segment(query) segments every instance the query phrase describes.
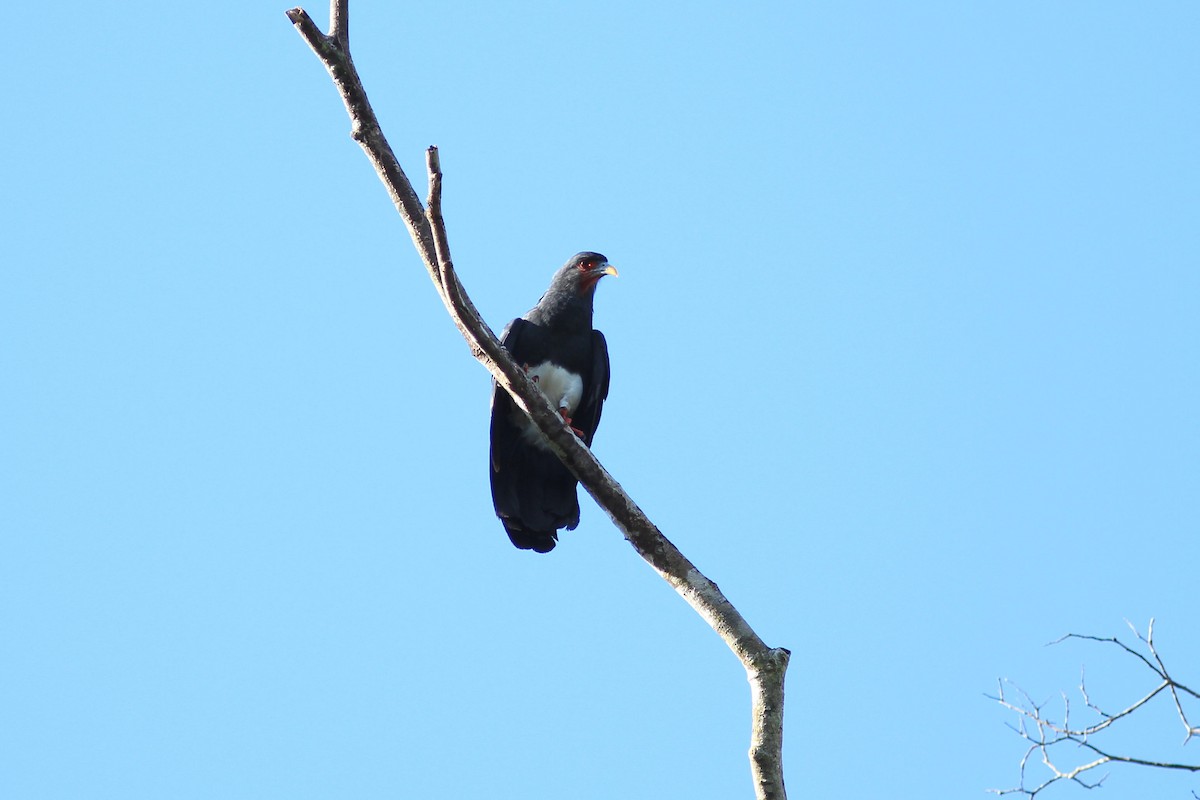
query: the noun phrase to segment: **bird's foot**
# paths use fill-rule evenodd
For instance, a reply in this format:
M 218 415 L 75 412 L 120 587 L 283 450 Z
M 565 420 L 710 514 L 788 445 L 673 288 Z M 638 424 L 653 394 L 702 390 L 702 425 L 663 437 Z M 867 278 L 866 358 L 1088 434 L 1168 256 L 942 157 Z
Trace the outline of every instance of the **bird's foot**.
M 566 408 L 560 407 L 558 411 L 564 422 L 575 434 L 579 438 L 582 440 L 584 435 L 581 430 L 571 425 L 572 420 Z

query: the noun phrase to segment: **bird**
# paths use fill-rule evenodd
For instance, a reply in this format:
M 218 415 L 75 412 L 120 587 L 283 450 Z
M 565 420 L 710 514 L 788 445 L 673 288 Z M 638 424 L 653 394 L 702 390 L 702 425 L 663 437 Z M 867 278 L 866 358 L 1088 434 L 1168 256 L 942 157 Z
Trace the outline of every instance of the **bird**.
M 608 347 L 602 332 L 593 329 L 593 300 L 597 285 L 603 276 L 619 274 L 605 256 L 589 250 L 575 254 L 555 273 L 547 290 L 532 309 L 506 326 L 500 341 L 587 447 L 591 446 L 609 389 L 610 375 Z M 576 479 L 552 450 L 542 434 L 502 387 L 493 383 L 489 442 L 490 484 L 495 512 L 515 547 L 546 554 L 556 546 L 559 529 L 575 530 L 580 518 Z

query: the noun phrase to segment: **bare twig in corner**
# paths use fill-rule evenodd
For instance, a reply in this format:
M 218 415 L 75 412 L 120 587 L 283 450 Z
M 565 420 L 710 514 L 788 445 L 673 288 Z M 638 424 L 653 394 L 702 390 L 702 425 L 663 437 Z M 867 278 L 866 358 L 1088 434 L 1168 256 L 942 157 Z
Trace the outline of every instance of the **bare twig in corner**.
M 1177 715 L 1185 730 L 1184 745 L 1200 732 L 1189 720 L 1182 698 L 1200 699 L 1199 694 L 1171 677 L 1153 641 L 1154 619 L 1151 619 L 1145 637 L 1130 623 L 1130 628 L 1148 652 L 1148 656 L 1114 637 L 1100 637 L 1070 633 L 1049 644 L 1076 639 L 1112 645 L 1144 664 L 1157 678 L 1157 685 L 1119 712 L 1109 713 L 1092 701 L 1082 675 L 1079 690 L 1087 709 L 1097 717 L 1095 722 L 1081 726 L 1071 725 L 1069 698 L 1063 693 L 1063 713 L 1061 722 L 1045 715 L 1044 704 L 1035 703 L 1027 693 L 1007 680 L 1000 680 L 998 695 L 988 697 L 1018 715 L 1018 726 L 1011 726 L 1029 745 L 1020 763 L 1020 783 L 1014 788 L 990 791 L 998 795 L 1019 794 L 1032 798 L 1054 783 L 1069 781 L 1090 789 L 1102 784 L 1107 774 L 1094 781 L 1087 778 L 1091 771 L 1108 764 L 1121 763 L 1164 769 L 1200 772 L 1200 764 L 1187 764 L 1129 756 L 1112 752 L 1096 743 L 1098 735 L 1131 716 L 1160 694 L 1167 693 L 1173 698 Z M 1063 749 L 1058 745 L 1071 744 L 1075 750 L 1082 749 L 1096 757 L 1068 768 L 1059 766 L 1053 755 Z M 1049 774 L 1041 783 L 1031 788 L 1027 778 L 1028 759 L 1036 753 Z
M 291 9 L 286 14 L 331 75 L 351 118 L 351 137 L 363 147 L 406 225 L 416 248 L 451 317 L 477 358 L 546 436 L 553 449 L 612 520 L 641 557 L 651 565 L 722 638 L 744 665 L 751 688 L 752 720 L 750 755 L 752 776 L 758 800 L 785 800 L 782 766 L 784 679 L 790 653 L 787 649 L 767 647 L 714 583 L 707 578 L 664 536 L 590 452 L 569 430 L 558 413 L 511 358 L 479 315 L 455 273 L 441 210 L 442 174 L 436 147 L 427 151 L 429 194 L 424 208 L 395 157 L 372 110 L 349 53 L 348 0 L 331 0 L 331 33 L 325 36 L 302 8 Z

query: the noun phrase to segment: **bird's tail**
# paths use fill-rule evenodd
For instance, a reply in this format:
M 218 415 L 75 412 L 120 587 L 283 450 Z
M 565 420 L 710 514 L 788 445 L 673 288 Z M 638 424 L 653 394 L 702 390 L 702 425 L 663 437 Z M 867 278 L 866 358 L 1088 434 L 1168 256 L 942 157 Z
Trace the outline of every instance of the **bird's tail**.
M 502 518 L 502 522 L 511 541 L 517 548 L 531 550 L 540 553 L 546 553 L 553 549 L 557 542 L 557 531 L 553 529 L 546 531 L 537 531 L 524 528 L 518 521 Z

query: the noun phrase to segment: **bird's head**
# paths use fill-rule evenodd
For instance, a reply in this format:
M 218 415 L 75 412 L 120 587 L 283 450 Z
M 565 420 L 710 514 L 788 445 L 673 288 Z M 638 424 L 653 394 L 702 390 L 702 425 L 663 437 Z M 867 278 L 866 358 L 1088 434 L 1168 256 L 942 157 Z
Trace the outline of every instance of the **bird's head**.
M 589 295 L 594 292 L 596 286 L 601 278 L 607 275 L 618 276 L 617 270 L 609 264 L 605 256 L 595 252 L 586 251 L 578 253 L 570 259 L 560 272 L 565 281 L 572 285 L 580 295 Z

